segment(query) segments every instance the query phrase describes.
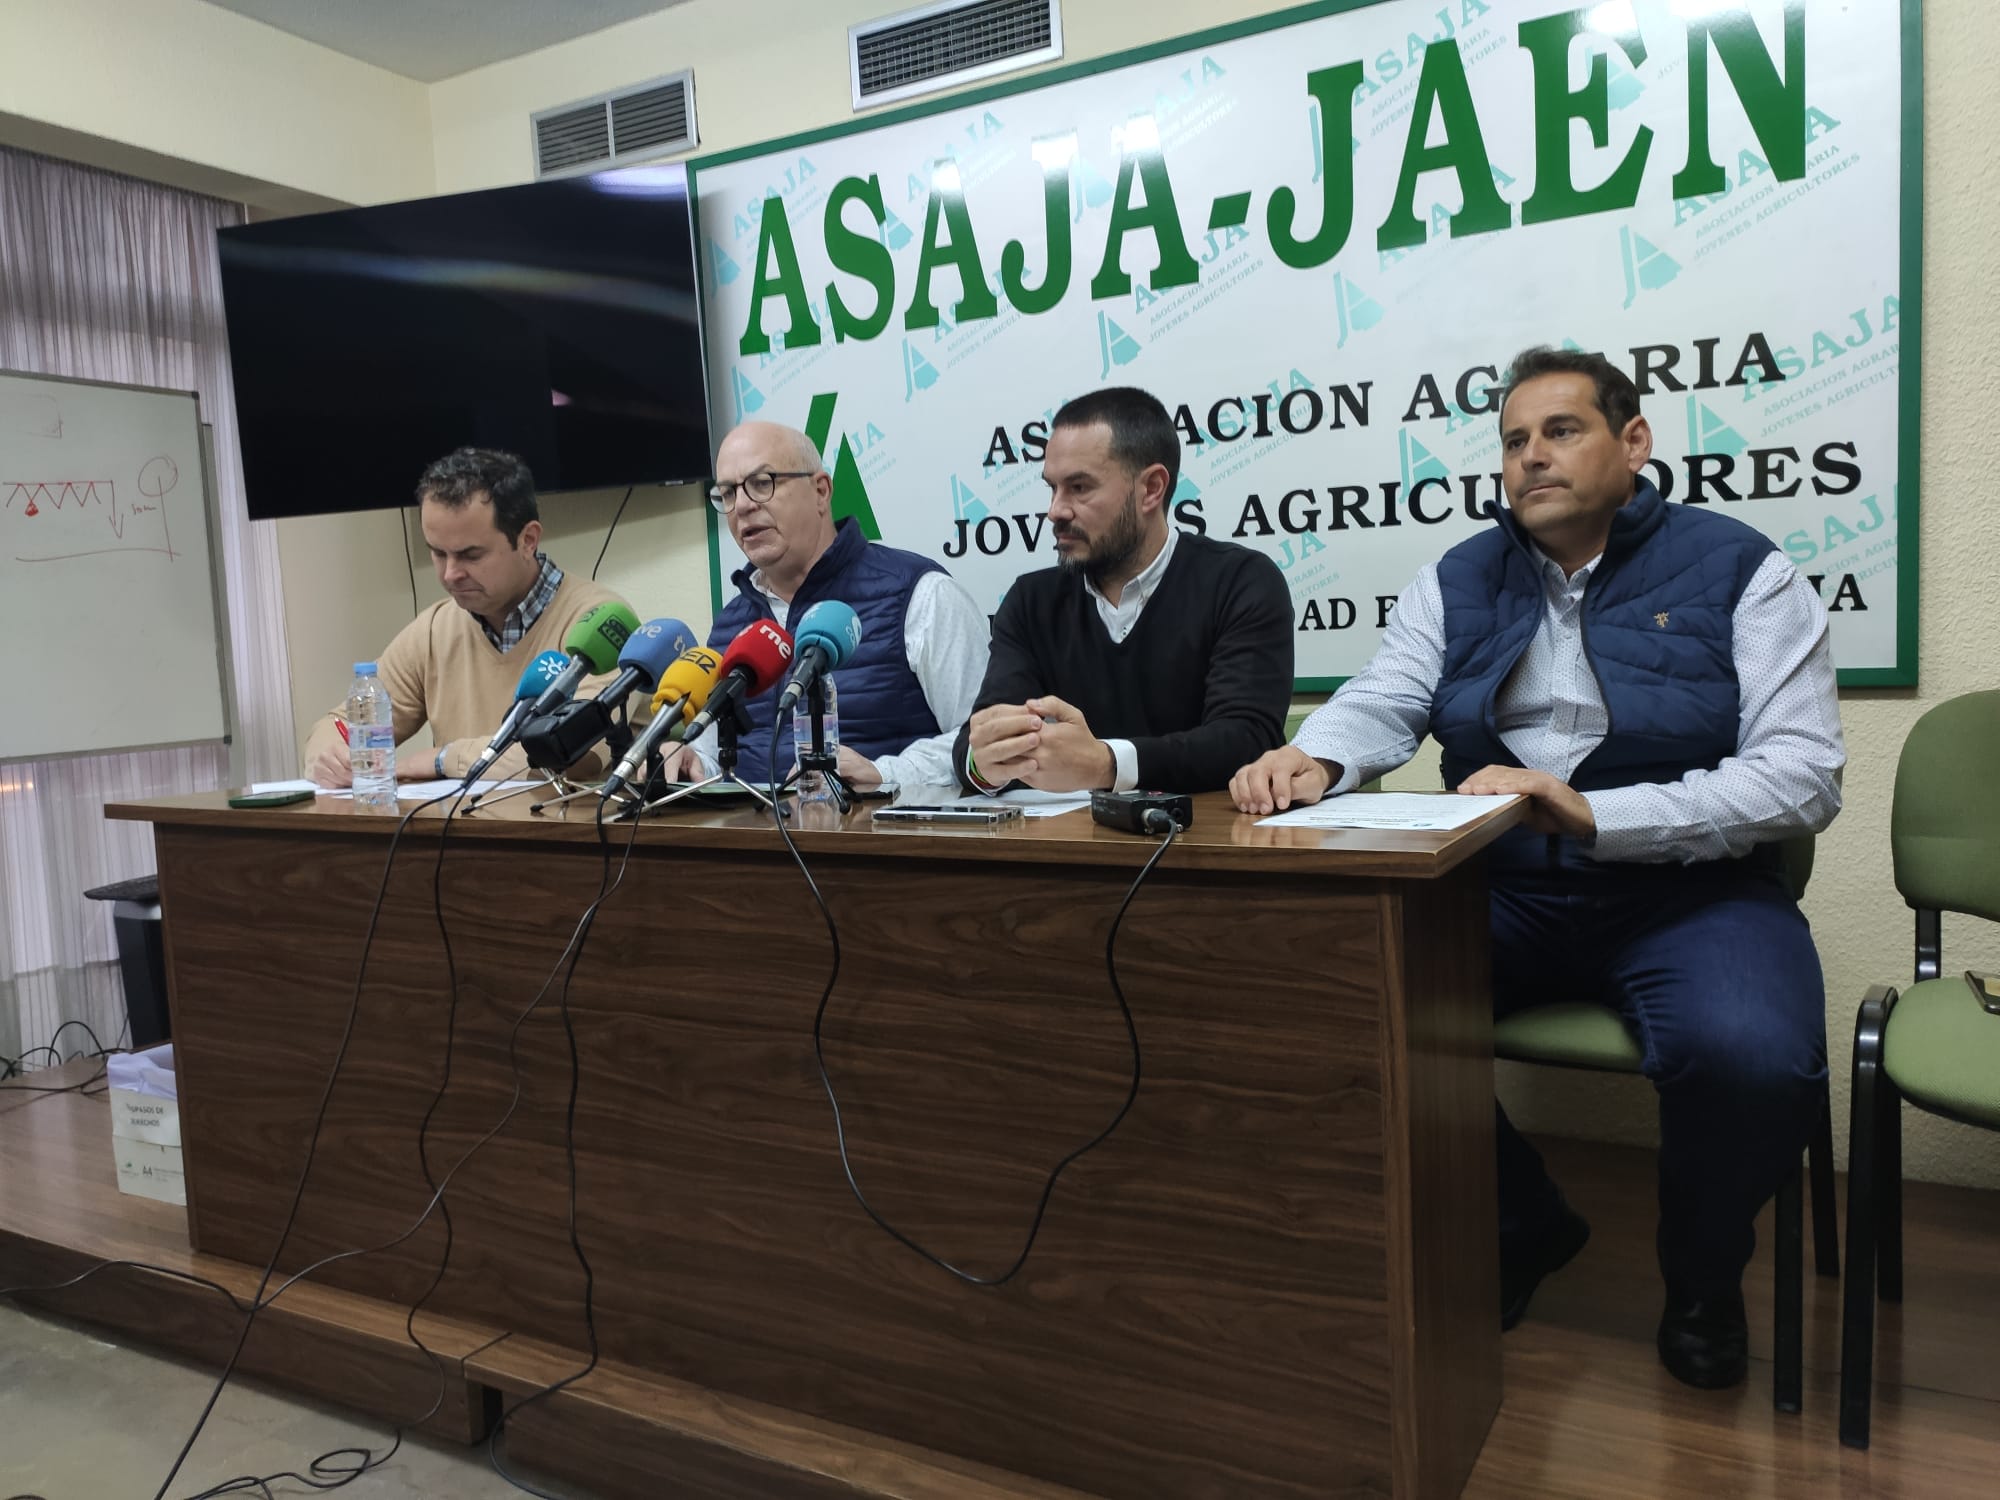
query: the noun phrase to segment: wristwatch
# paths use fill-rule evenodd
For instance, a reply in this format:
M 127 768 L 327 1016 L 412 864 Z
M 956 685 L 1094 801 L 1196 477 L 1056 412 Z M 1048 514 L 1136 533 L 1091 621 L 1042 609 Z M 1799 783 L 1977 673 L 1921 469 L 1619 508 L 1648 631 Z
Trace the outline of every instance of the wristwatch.
M 446 764 L 446 747 L 438 747 L 434 759 L 434 777 L 439 780 L 446 779 L 447 775 Z

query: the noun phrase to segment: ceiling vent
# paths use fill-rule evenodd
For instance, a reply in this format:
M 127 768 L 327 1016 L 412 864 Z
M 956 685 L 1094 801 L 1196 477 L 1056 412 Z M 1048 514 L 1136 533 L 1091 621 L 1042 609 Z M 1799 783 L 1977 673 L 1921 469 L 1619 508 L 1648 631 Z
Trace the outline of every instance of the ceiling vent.
M 692 71 L 685 71 L 589 99 L 540 111 L 530 116 L 537 179 L 630 164 L 689 150 L 697 144 Z
M 936 3 L 849 28 L 853 107 L 859 109 L 937 91 L 1060 58 L 1063 54 L 1059 0 L 942 0 Z

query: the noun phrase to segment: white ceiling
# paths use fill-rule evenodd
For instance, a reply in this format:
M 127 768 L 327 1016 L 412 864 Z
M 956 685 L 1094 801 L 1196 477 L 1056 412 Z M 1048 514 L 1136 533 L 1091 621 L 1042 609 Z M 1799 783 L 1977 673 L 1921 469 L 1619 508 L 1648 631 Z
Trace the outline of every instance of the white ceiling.
M 668 8 L 681 0 L 207 0 L 211 4 L 384 69 L 427 83 L 528 53 Z

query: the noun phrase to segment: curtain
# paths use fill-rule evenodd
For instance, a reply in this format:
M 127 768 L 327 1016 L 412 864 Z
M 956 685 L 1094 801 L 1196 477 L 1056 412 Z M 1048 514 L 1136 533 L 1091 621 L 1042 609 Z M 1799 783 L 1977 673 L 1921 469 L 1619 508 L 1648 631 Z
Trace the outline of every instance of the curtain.
M 214 231 L 245 219 L 241 206 L 21 152 L 0 149 L 0 370 L 196 391 L 202 420 L 213 428 L 216 490 L 239 739 L 249 779 L 290 776 L 294 750 L 277 545 L 273 525 L 247 521 Z M 85 901 L 84 889 L 152 872 L 155 867 L 150 827 L 105 820 L 106 802 L 220 788 L 230 779 L 228 747 L 217 743 L 162 750 L 0 764 L 0 1059 L 47 1045 L 66 1021 L 82 1021 L 109 1047 L 124 1035 L 123 1003 L 109 903 Z M 31 642 L 9 642 L 10 682 L 31 687 L 37 668 Z M 81 1032 L 71 1027 L 60 1038 L 65 1055 L 85 1048 Z

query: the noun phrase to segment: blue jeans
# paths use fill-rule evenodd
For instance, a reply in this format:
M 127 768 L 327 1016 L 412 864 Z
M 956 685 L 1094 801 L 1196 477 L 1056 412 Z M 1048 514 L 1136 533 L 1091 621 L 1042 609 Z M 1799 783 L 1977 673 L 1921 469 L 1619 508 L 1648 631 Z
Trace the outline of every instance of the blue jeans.
M 1536 870 L 1506 861 L 1493 871 L 1491 910 L 1496 1018 L 1536 1004 L 1583 1000 L 1616 1008 L 1637 1037 L 1660 1104 L 1658 1259 L 1670 1290 L 1693 1297 L 1736 1287 L 1754 1249 L 1754 1218 L 1799 1160 L 1814 1124 L 1826 1068 L 1824 982 L 1807 923 L 1778 875 L 1740 865 L 1664 866 L 1555 864 Z M 1554 1207 L 1557 1195 L 1539 1154 L 1515 1131 L 1501 1110 L 1497 1122 L 1501 1238 L 1533 1232 Z

